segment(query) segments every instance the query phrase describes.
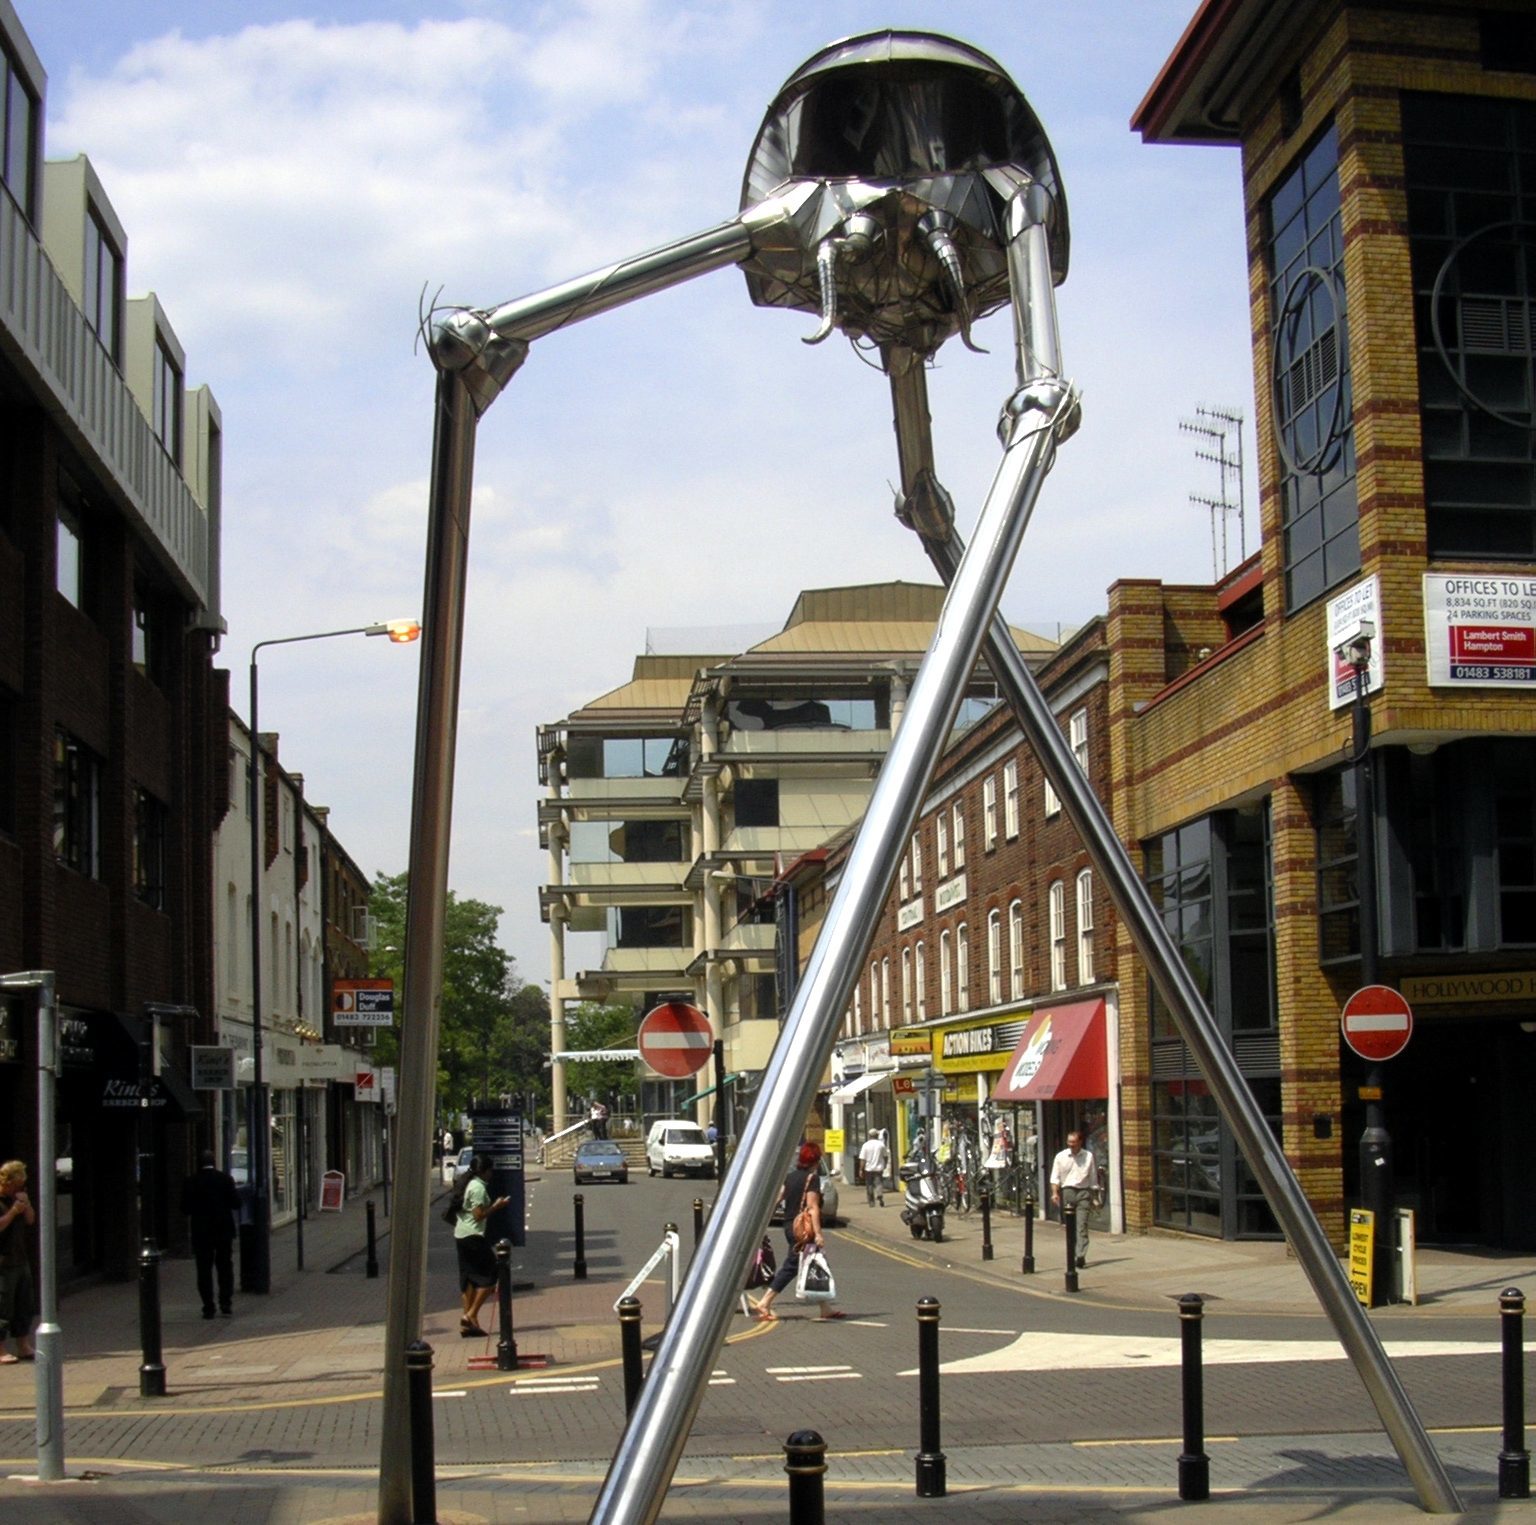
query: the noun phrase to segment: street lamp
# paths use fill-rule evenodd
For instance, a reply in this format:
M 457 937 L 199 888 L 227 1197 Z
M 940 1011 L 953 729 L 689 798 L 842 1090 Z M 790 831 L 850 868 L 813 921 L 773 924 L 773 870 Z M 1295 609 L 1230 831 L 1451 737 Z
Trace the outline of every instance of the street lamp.
M 253 1192 L 254 1242 L 249 1264 L 242 1263 L 242 1291 L 264 1294 L 270 1292 L 270 1208 L 268 1160 L 270 1118 L 264 1084 L 261 961 L 261 919 L 262 841 L 257 652 L 266 647 L 355 635 L 387 637 L 394 644 L 415 642 L 422 630 L 417 619 L 394 619 L 364 626 L 261 641 L 252 646 L 249 668 L 249 710 L 251 757 L 248 785 L 250 836 L 250 918 L 253 1072 L 247 1107 L 247 1165 Z

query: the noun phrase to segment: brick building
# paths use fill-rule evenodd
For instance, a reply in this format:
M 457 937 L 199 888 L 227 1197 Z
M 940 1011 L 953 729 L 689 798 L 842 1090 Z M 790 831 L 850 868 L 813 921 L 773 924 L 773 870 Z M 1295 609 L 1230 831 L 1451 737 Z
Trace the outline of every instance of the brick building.
M 126 298 L 127 235 L 87 158 L 44 164 L 45 73 L 8 0 L 0 0 L 0 86 L 4 91 L 0 187 L 0 971 L 55 971 L 63 1061 L 59 1092 L 60 1270 L 128 1273 L 136 1251 L 134 1111 L 111 1108 L 107 1082 L 137 1077 L 140 1019 L 147 1002 L 191 1010 L 164 1027 L 160 1055 L 168 1075 L 184 1074 L 187 1043 L 212 1041 L 211 838 L 227 789 L 222 729 L 228 696 L 210 664 L 219 629 L 220 415 L 208 388 L 186 389 L 186 357 L 156 297 Z M 36 1124 L 36 1036 L 30 999 L 0 1005 L 0 1157 L 19 1156 L 38 1172 Z M 150 1159 L 162 1185 L 178 1179 L 193 1145 L 186 1119 L 160 1117 Z M 161 1190 L 161 1240 L 181 1232 Z
M 1418 1017 L 1408 1050 L 1384 1068 L 1386 1122 L 1394 1138 L 1399 1204 L 1416 1209 L 1421 1240 L 1536 1244 L 1536 1184 L 1525 1164 L 1536 1142 L 1529 1097 L 1536 1082 L 1536 394 L 1536 35 L 1528 5 L 1234 2 L 1203 4 L 1132 121 L 1149 144 L 1230 144 L 1241 151 L 1252 304 L 1263 543 L 1255 561 L 1218 589 L 1118 583 L 1109 604 L 1111 767 L 1116 830 L 1140 849 L 1144 871 L 1307 1192 L 1335 1236 L 1357 1194 L 1364 1066 L 1340 1047 L 1339 1008 L 1363 978 L 1352 728 L 1355 671 L 1336 654 L 1351 634 L 1368 634 L 1378 979 L 1407 995 Z M 1135 961 L 1120 950 L 1127 1221 L 1229 1235 L 1273 1232 L 1266 1211 Z

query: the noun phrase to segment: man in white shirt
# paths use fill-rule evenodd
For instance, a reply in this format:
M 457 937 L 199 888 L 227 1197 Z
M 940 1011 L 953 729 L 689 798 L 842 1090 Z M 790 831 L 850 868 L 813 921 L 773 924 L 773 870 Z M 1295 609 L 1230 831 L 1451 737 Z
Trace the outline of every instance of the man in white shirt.
M 884 1178 L 889 1162 L 889 1148 L 880 1132 L 871 1132 L 859 1152 L 858 1160 L 862 1169 L 868 1205 L 884 1205 Z
M 1097 1184 L 1097 1168 L 1094 1154 L 1083 1147 L 1082 1134 L 1075 1130 L 1068 1134 L 1067 1147 L 1055 1155 L 1050 1175 L 1052 1202 L 1060 1208 L 1064 1203 L 1074 1206 L 1076 1214 L 1076 1262 L 1078 1269 L 1086 1266 L 1090 1227 L 1089 1222 L 1090 1211 Z

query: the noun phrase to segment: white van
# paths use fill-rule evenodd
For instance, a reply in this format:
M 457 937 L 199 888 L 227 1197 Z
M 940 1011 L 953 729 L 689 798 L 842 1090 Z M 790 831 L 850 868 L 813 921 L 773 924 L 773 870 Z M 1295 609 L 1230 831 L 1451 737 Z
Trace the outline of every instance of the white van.
M 713 1176 L 715 1169 L 715 1148 L 708 1142 L 704 1129 L 695 1122 L 678 1119 L 663 1119 L 654 1122 L 648 1134 L 646 1150 L 648 1171 L 652 1177 L 659 1172 L 664 1177 L 674 1173 Z

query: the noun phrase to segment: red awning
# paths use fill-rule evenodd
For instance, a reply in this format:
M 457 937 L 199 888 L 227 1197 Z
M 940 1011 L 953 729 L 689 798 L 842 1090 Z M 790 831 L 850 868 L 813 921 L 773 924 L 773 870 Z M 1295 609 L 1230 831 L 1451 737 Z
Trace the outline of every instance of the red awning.
M 1098 999 L 1039 1012 L 1031 1019 L 992 1092 L 995 1099 L 1002 1101 L 1084 1100 L 1108 1097 L 1107 1046 L 1104 1000 Z

